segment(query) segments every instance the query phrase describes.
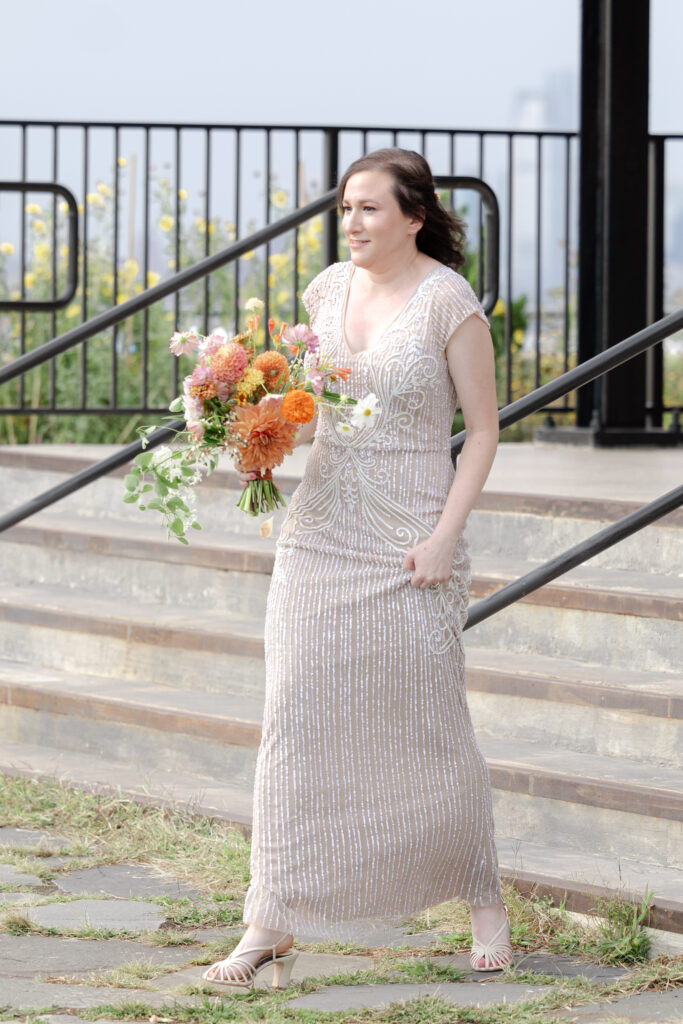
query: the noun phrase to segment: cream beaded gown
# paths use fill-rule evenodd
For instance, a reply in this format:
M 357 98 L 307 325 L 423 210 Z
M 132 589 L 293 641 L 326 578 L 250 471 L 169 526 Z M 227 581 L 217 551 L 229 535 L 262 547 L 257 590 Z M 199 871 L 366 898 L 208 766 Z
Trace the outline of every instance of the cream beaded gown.
M 458 541 L 451 580 L 424 590 L 410 586 L 411 573 L 402 567 L 404 554 L 434 530 L 454 478 L 449 443 L 456 398 L 444 350 L 453 330 L 472 313 L 487 320 L 467 280 L 445 266 L 433 269 L 371 350 L 352 354 L 344 338 L 342 324 L 353 263 L 328 266 L 307 288 L 302 298 L 322 350 L 335 365 L 353 368 L 346 392 L 357 398 L 374 391 L 382 408 L 378 419 L 350 436 L 337 433 L 335 416 L 321 414 L 303 478 L 292 497 L 278 542 L 265 622 L 266 693 L 262 737 L 256 765 L 250 883 L 242 920 L 278 930 L 343 940 L 357 938 L 375 928 L 395 925 L 420 910 L 456 898 L 482 906 L 500 900 L 488 771 L 475 739 L 466 701 L 461 633 L 468 599 L 469 559 L 463 538 Z

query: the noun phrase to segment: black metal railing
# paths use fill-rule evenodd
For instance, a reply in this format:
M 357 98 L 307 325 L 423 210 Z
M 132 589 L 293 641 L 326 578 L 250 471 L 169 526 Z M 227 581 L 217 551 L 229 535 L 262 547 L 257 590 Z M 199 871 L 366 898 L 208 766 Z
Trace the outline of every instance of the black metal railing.
M 556 373 L 569 368 L 575 359 L 574 317 L 575 291 L 573 253 L 576 248 L 577 135 L 569 132 L 287 126 L 28 121 L 0 121 L 0 176 L 25 181 L 35 175 L 64 182 L 80 200 L 82 229 L 79 294 L 70 310 L 32 318 L 21 311 L 0 335 L 16 333 L 16 354 L 23 355 L 41 339 L 63 334 L 78 320 L 87 322 L 139 286 L 143 288 L 225 248 L 228 242 L 251 233 L 251 224 L 270 224 L 333 187 L 340 169 L 367 150 L 396 144 L 424 152 L 436 174 L 485 179 L 501 201 L 500 257 L 502 304 L 492 321 L 498 350 L 500 404 L 546 380 L 549 345 Z M 34 404 L 20 385 L 0 409 L 0 414 L 121 414 L 161 412 L 166 404 L 157 383 L 160 373 L 166 383 L 178 367 L 169 359 L 160 372 L 159 318 L 168 316 L 167 324 L 201 324 L 205 333 L 213 323 L 235 324 L 241 300 L 254 293 L 264 297 L 268 314 L 291 321 L 296 316 L 300 281 L 338 257 L 338 223 L 332 211 L 310 226 L 293 228 L 290 235 L 264 242 L 252 257 L 248 250 L 237 261 L 142 311 L 125 329 L 108 326 L 81 352 L 77 366 L 54 360 L 48 388 Z M 446 197 L 451 206 L 465 208 L 473 247 L 467 273 L 481 293 L 485 269 L 485 209 L 478 195 L 457 190 Z M 21 300 L 32 298 L 26 283 L 30 246 L 23 245 L 14 266 Z M 23 212 L 19 229 L 30 242 L 32 220 Z M 108 386 L 96 386 L 103 363 L 108 366 Z M 277 270 L 285 250 L 289 256 L 286 276 Z M 106 226 L 107 251 L 97 248 Z M 45 277 L 38 277 L 32 287 L 49 287 Z M 127 265 L 137 268 L 134 282 Z

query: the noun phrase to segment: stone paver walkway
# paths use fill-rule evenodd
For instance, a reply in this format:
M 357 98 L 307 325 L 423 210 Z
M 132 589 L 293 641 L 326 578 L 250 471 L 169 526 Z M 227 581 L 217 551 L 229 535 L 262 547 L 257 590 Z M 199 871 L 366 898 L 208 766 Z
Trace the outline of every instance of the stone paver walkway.
M 224 941 L 227 949 L 244 928 L 200 928 L 190 932 L 191 945 L 153 945 L 153 933 L 163 934 L 167 913 L 158 897 L 188 898 L 201 903 L 202 894 L 178 880 L 144 865 L 123 864 L 83 869 L 77 857 L 44 856 L 39 863 L 54 872 L 53 880 L 47 882 L 8 863 L 10 856 L 3 857 L 2 846 L 22 848 L 28 852 L 65 850 L 67 844 L 59 838 L 35 831 L 0 828 L 0 923 L 14 920 L 13 933 L 0 932 L 0 1007 L 7 1007 L 20 1017 L 41 1008 L 40 1019 L 48 1024 L 77 1024 L 79 1012 L 97 1006 L 139 1002 L 154 1010 L 165 1007 L 170 1014 L 174 1004 L 205 1005 L 206 992 L 201 992 L 201 963 L 216 954 L 207 944 Z M 464 1008 L 531 999 L 550 987 L 471 971 L 466 954 L 430 956 L 433 963 L 462 971 L 462 981 L 410 983 L 398 975 L 395 984 L 324 985 L 325 977 L 372 969 L 372 956 L 309 953 L 302 949 L 292 972 L 293 983 L 306 978 L 322 979 L 319 990 L 287 1000 L 290 1009 L 336 1011 L 385 1007 L 392 1003 L 433 995 Z M 602 1024 L 610 1020 L 641 1022 L 683 1022 L 683 989 L 646 994 L 549 1014 L 546 1020 Z M 547 954 L 530 954 L 517 957 L 516 971 L 567 977 L 580 976 L 608 984 L 626 971 Z M 371 935 L 372 946 L 429 946 L 439 935 L 432 933 L 413 935 L 399 929 Z M 80 934 L 20 934 L 23 917 L 46 929 Z M 100 939 L 91 937 L 94 929 L 122 930 L 136 937 Z M 227 990 L 207 996 L 212 1000 L 231 999 L 238 990 Z M 260 976 L 256 987 L 267 988 L 272 978 Z M 308 937 L 300 935 L 297 941 L 306 945 Z M 104 1016 L 98 1024 L 109 1024 Z

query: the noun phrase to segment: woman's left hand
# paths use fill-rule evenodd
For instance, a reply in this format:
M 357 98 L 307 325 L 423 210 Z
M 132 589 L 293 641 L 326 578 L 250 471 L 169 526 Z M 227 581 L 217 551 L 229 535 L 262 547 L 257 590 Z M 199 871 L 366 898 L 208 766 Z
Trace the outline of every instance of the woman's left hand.
M 432 535 L 426 540 L 407 552 L 403 561 L 403 569 L 414 571 L 411 580 L 411 586 L 425 589 L 431 585 L 448 581 L 451 577 L 453 559 L 455 552 L 455 543 L 448 543 Z

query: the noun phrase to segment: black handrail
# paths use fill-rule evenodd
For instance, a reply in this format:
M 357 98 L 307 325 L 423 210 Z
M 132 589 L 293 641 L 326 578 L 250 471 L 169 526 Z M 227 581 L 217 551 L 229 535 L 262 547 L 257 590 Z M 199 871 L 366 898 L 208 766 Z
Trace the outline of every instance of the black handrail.
M 329 190 L 324 195 L 222 250 L 201 260 L 160 283 L 96 316 L 80 325 L 20 356 L 0 369 L 0 384 L 10 381 L 28 370 L 77 345 L 106 329 L 149 307 L 161 299 L 210 274 L 254 249 L 297 227 L 314 216 L 336 207 L 336 190 Z M 486 183 L 477 178 L 465 176 L 437 176 L 434 180 L 436 187 L 469 189 L 479 192 L 485 209 L 486 221 L 485 293 L 481 301 L 487 315 L 494 308 L 498 295 L 498 238 L 499 218 L 497 201 L 494 193 Z
M 49 300 L 32 300 L 24 298 L 13 300 L 0 299 L 0 310 L 41 312 L 52 311 L 66 306 L 74 296 L 77 288 L 78 250 L 78 209 L 76 199 L 70 190 L 59 184 L 47 182 L 10 182 L 2 181 L 0 185 L 0 192 L 45 192 L 63 196 L 68 208 L 68 246 L 67 277 L 65 289 L 62 295 Z
M 503 429 L 525 417 L 545 407 L 551 402 L 563 396 L 639 354 L 683 327 L 683 308 L 659 320 L 563 374 L 503 408 L 499 414 L 499 427 Z M 454 456 L 461 450 L 466 438 L 466 431 L 462 430 L 451 438 L 451 449 Z
M 683 505 L 683 484 L 659 498 L 628 514 L 602 530 L 479 601 L 470 609 L 464 629 L 468 629 L 587 560 Z

